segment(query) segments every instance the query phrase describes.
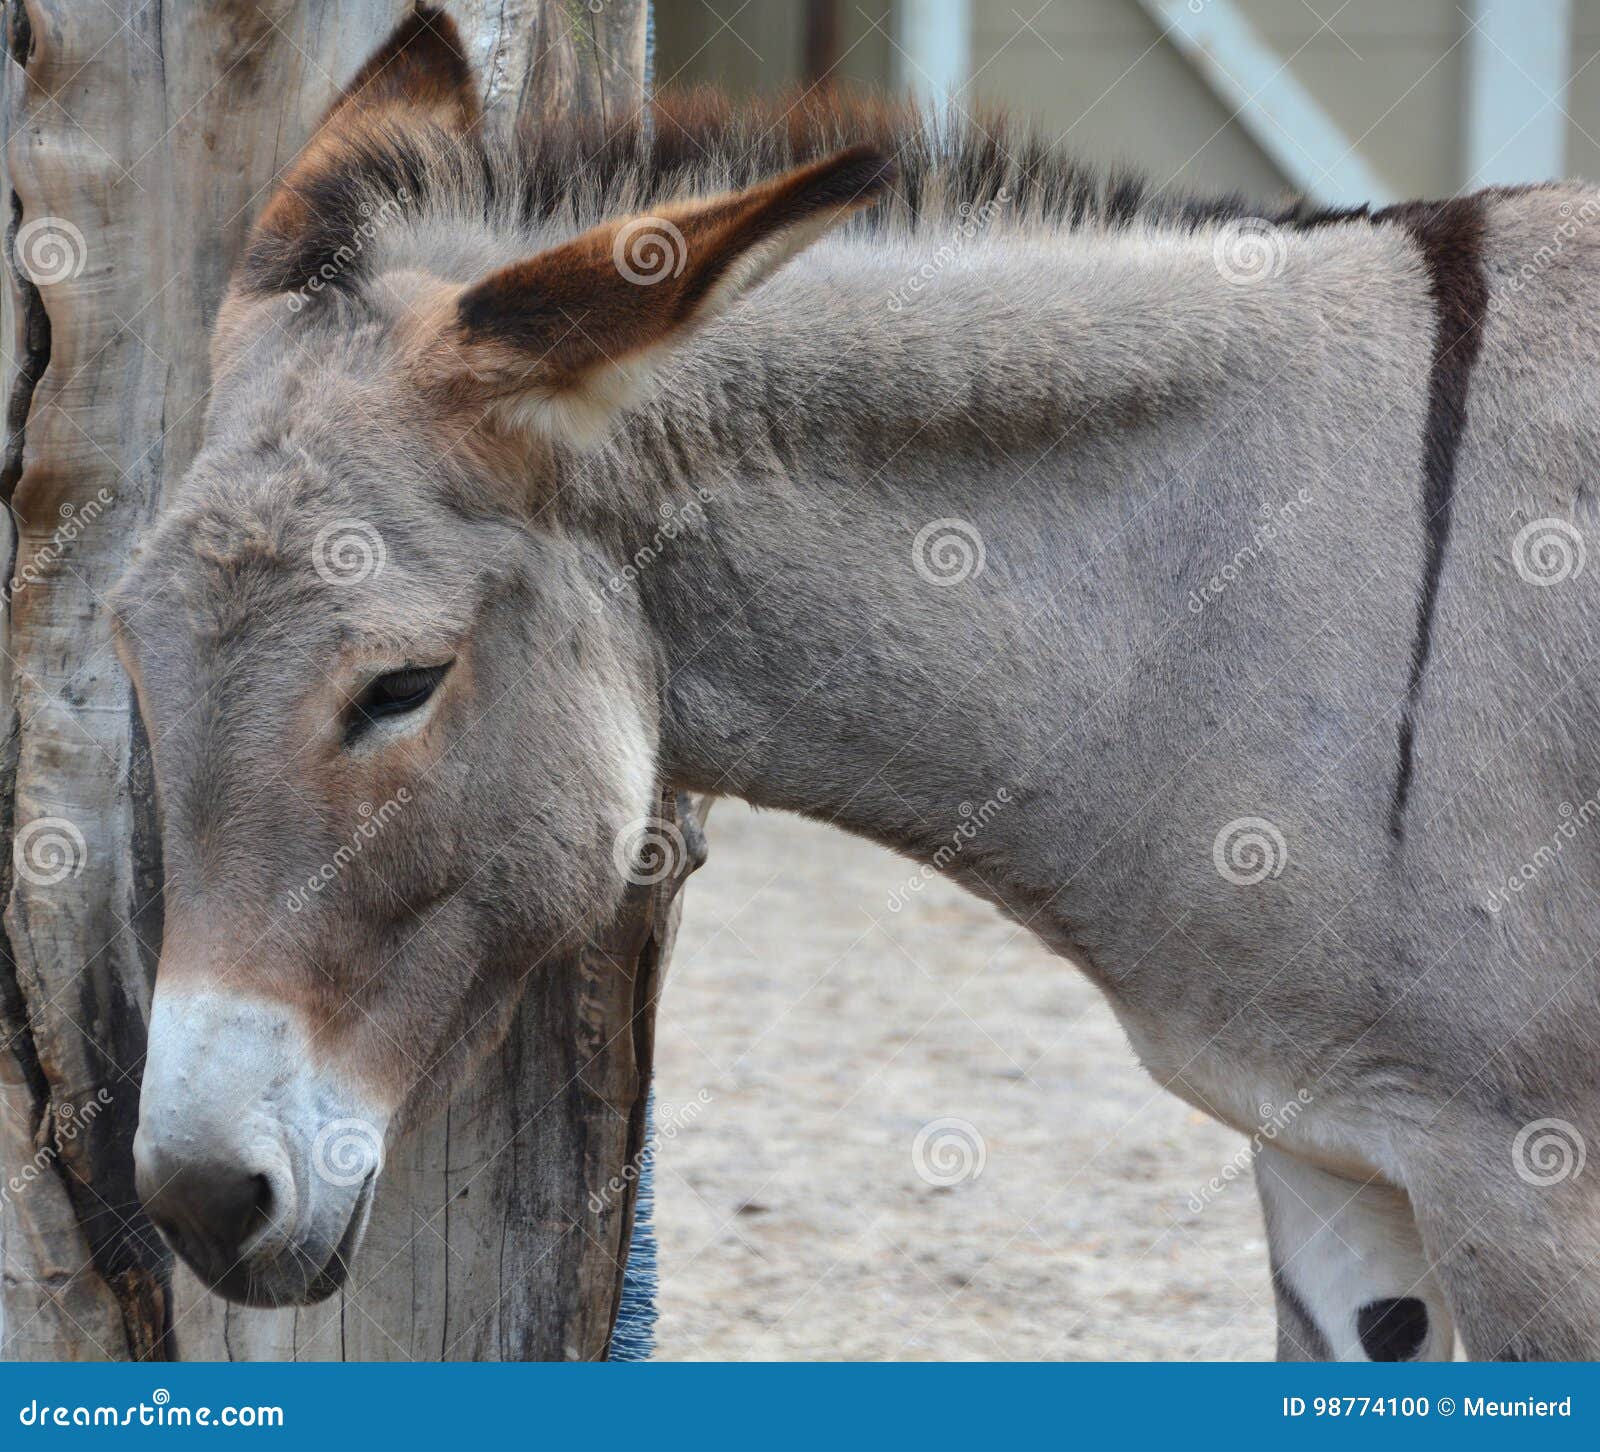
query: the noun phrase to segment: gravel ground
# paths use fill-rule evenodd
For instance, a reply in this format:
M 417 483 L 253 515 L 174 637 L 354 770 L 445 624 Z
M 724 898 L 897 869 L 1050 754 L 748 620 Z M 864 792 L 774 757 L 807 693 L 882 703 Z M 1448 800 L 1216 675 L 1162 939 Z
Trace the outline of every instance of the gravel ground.
M 1195 1211 L 1189 1199 L 1236 1156 L 1245 1141 L 1157 1089 L 1138 1067 L 1119 1027 L 1088 981 L 978 901 L 940 880 L 928 884 L 897 914 L 886 905 L 912 865 L 874 846 L 798 819 L 721 801 L 710 818 L 711 860 L 694 880 L 662 1007 L 658 1070 L 658 1213 L 662 1270 L 660 1356 L 664 1359 L 1257 1359 L 1272 1355 L 1272 1309 L 1261 1217 L 1247 1176 Z

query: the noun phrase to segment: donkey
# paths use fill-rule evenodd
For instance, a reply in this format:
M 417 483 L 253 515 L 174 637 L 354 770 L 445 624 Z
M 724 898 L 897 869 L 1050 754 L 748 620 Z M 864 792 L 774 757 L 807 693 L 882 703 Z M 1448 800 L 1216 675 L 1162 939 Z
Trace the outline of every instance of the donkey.
M 1284 1357 L 1378 1359 L 1472 1357 L 1600 1356 L 1600 1177 L 1582 1163 L 1600 1123 L 1600 972 L 1580 908 L 1600 902 L 1600 680 L 1584 540 L 1600 519 L 1600 195 L 1556 184 L 1368 212 L 1194 202 L 1082 170 L 1026 136 L 965 124 L 938 135 L 891 109 L 812 99 L 781 116 L 700 101 L 614 131 L 499 135 L 448 18 L 420 10 L 362 67 L 268 201 L 217 317 L 207 443 L 115 595 L 116 640 L 155 748 L 167 911 L 135 1149 L 139 1193 L 179 1254 L 222 1295 L 263 1305 L 314 1301 L 341 1286 L 361 1240 L 385 1139 L 427 1107 L 425 1090 L 494 1051 L 538 957 L 617 911 L 639 828 L 667 785 L 831 821 L 949 873 L 1094 978 L 1159 1083 L 1253 1139 Z M 337 1177 L 317 1174 L 318 1139 L 354 1121 L 372 1133 Z M 406 805 L 344 862 L 364 802 Z

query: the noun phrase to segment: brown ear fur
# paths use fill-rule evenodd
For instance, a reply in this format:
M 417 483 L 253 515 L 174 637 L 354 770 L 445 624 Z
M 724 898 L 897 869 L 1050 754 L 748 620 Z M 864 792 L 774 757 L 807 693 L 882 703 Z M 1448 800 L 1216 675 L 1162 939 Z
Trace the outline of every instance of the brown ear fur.
M 602 225 L 544 253 L 496 271 L 458 294 L 453 318 L 445 321 L 432 361 L 443 383 L 476 393 L 480 402 L 532 393 L 532 403 L 580 405 L 585 391 L 598 392 L 592 402 L 604 408 L 617 403 L 615 385 L 647 354 L 717 312 L 851 212 L 874 203 L 894 181 L 893 161 L 872 147 L 857 147 L 743 191 Z
M 454 22 L 443 11 L 422 5 L 406 17 L 362 66 L 324 116 L 322 127 L 351 107 L 371 111 L 394 103 L 423 110 L 446 129 L 463 131 L 476 125 L 482 114 L 476 79 Z
M 421 5 L 406 17 L 365 63 L 326 112 L 309 141 L 289 169 L 254 225 L 236 283 L 246 293 L 271 293 L 299 289 L 329 260 L 350 244 L 369 207 L 362 163 L 377 139 L 398 128 L 430 124 L 464 138 L 478 127 L 482 116 L 477 80 L 453 20 L 437 9 Z

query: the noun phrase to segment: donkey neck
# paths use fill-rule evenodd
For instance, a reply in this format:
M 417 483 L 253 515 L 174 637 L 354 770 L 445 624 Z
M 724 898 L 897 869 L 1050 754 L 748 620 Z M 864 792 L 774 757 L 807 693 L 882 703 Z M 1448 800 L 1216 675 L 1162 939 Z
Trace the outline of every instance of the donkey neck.
M 1404 236 L 1364 224 L 1276 240 L 1289 254 L 1252 287 L 1229 278 L 1206 234 L 987 240 L 947 260 L 922 289 L 903 290 L 933 263 L 904 244 L 838 243 L 779 276 L 690 348 L 622 446 L 626 475 L 678 490 L 681 530 L 648 550 L 636 586 L 663 653 L 663 769 L 681 785 L 814 815 L 927 859 L 986 801 L 1012 803 L 952 867 L 987 895 L 1022 903 L 1053 891 L 1061 867 L 1040 852 L 1039 823 L 1108 831 L 1158 752 L 1186 752 L 1181 709 L 1151 728 L 1150 672 L 1204 698 L 1212 662 L 1183 658 L 1190 589 L 1252 537 L 1266 509 L 1294 515 L 1299 482 L 1321 468 L 1316 414 L 1345 377 L 1400 392 L 1401 380 L 1362 376 L 1342 350 L 1367 357 L 1383 335 L 1425 335 L 1429 320 Z M 657 494 L 619 550 L 627 558 L 661 525 Z

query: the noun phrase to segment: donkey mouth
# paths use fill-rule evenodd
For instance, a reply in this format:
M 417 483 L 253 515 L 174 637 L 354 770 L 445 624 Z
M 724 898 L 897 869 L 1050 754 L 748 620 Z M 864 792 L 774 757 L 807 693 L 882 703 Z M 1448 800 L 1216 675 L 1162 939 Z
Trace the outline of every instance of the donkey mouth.
M 260 1247 L 255 1254 L 247 1254 L 220 1277 L 203 1277 L 213 1292 L 233 1302 L 259 1308 L 312 1305 L 328 1299 L 345 1286 L 369 1222 L 378 1172 L 374 1169 L 363 1182 L 337 1240 L 329 1251 L 327 1235 L 314 1236 L 308 1241 Z
M 353 1261 L 364 1237 L 370 1217 L 378 1171 L 373 1170 L 364 1181 L 342 1236 L 331 1255 L 307 1290 L 303 1304 L 314 1304 L 327 1298 L 346 1285 Z

